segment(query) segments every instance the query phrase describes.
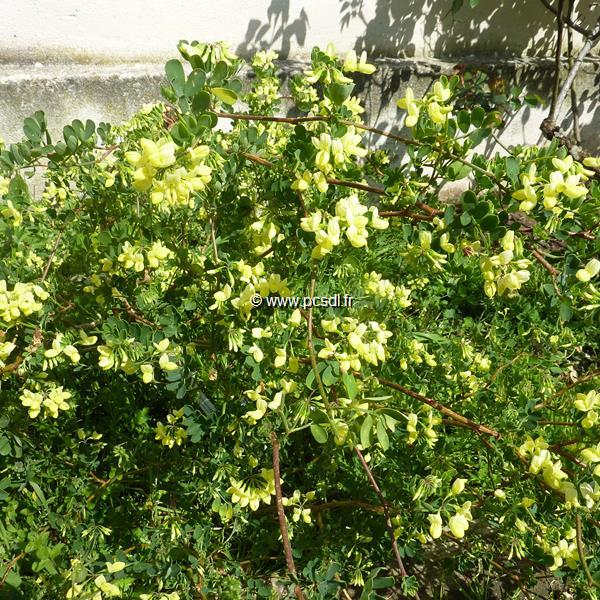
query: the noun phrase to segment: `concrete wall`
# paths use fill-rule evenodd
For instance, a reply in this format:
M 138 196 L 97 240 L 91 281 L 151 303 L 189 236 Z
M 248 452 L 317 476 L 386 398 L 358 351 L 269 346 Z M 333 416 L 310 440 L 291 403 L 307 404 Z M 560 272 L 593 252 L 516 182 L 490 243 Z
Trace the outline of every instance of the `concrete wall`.
M 366 49 L 371 56 L 389 57 L 371 84 L 364 87 L 371 122 L 393 127 L 399 123 L 394 101 L 408 84 L 424 89 L 439 72 L 450 72 L 457 62 L 483 61 L 490 68 L 501 68 L 508 76 L 529 81 L 534 90 L 547 95 L 549 66 L 547 58 L 554 51 L 553 18 L 538 0 L 483 0 L 475 10 L 465 7 L 454 18 L 448 14 L 452 0 L 169 0 L 0 0 L 0 135 L 9 141 L 19 137 L 22 119 L 37 109 L 45 110 L 56 129 L 75 117 L 116 121 L 129 115 L 142 104 L 159 98 L 163 62 L 176 54 L 175 46 L 180 39 L 214 41 L 224 39 L 240 54 L 247 55 L 256 49 L 273 48 L 291 65 L 306 60 L 312 47 L 333 41 L 341 53 L 351 48 Z M 585 140 L 598 146 L 597 101 L 600 82 L 600 59 L 587 61 L 580 83 Z M 523 112 L 506 132 L 506 142 L 536 141 L 542 113 Z M 600 12 L 596 0 L 580 0 L 577 4 L 577 16 L 585 26 L 592 27 Z

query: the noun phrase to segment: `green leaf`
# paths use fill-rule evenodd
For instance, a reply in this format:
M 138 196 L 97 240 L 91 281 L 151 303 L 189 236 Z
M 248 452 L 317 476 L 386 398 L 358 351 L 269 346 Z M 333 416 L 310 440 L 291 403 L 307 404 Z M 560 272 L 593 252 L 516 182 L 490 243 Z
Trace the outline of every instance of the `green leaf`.
M 471 167 L 459 161 L 454 161 L 448 166 L 447 173 L 447 178 L 452 181 L 455 180 L 462 179 L 468 175 L 471 171 Z
M 481 106 L 477 106 L 472 110 L 471 115 L 471 120 L 472 124 L 476 127 L 481 127 L 486 117 L 487 113 Z
M 326 87 L 326 94 L 333 103 L 337 105 L 341 105 L 350 95 L 354 87 L 354 83 L 347 84 L 333 83 Z
M 208 109 L 210 105 L 211 98 L 209 92 L 202 90 L 195 95 L 192 100 L 191 105 L 192 111 L 195 113 L 202 113 Z
M 482 201 L 478 202 L 474 209 L 473 208 L 472 214 L 477 220 L 481 220 L 485 216 L 493 211 L 493 205 L 488 201 Z
M 320 444 L 326 444 L 328 436 L 326 430 L 322 427 L 314 423 L 310 425 L 310 430 L 315 440 Z
M 563 302 L 560 306 L 559 311 L 559 316 L 561 320 L 561 321 L 565 322 L 570 321 L 573 315 L 573 312 L 571 308 L 568 304 Z
M 484 231 L 492 231 L 498 227 L 500 223 L 498 215 L 493 214 L 486 215 L 479 223 L 481 227 Z
M 469 3 L 471 8 L 475 8 L 480 2 L 480 0 L 469 0 Z
M 216 97 L 224 103 L 228 105 L 234 105 L 238 98 L 236 93 L 231 90 L 227 88 L 221 87 L 214 87 L 210 90 Z
M 183 67 L 180 61 L 176 59 L 172 59 L 167 62 L 165 66 L 165 72 L 168 80 L 176 94 L 180 96 L 184 93 L 185 75 Z
M 338 378 L 337 377 L 333 372 L 332 367 L 329 365 L 324 371 L 322 375 L 322 379 L 323 383 L 327 386 L 330 386 L 337 382 Z
M 463 133 L 467 133 L 470 127 L 471 123 L 471 117 L 469 113 L 465 110 L 460 110 L 457 116 L 457 123 L 459 128 Z
M 377 577 L 373 579 L 373 589 L 381 589 L 388 588 L 394 585 L 395 581 L 394 577 L 387 576 L 385 577 Z
M 212 83 L 215 84 L 222 83 L 227 75 L 228 68 L 226 63 L 223 61 L 219 61 L 215 66 L 212 73 Z
M 83 134 L 83 141 L 87 141 L 92 138 L 96 130 L 94 121 L 88 119 L 86 122 L 85 127 Z
M 388 450 L 390 445 L 388 433 L 387 433 L 384 420 L 379 418 L 377 421 L 376 429 L 378 441 L 384 451 Z
M 352 374 L 348 373 L 344 373 L 342 376 L 342 380 L 344 384 L 347 393 L 350 400 L 354 400 L 358 393 L 358 389 L 355 378 Z
M 41 142 L 42 132 L 40 127 L 37 121 L 31 117 L 27 117 L 24 121 L 23 129 L 26 136 L 32 143 L 38 144 Z
M 506 172 L 508 177 L 514 185 L 517 185 L 521 166 L 520 159 L 512 156 L 505 157 L 505 166 Z
M 6 436 L 2 435 L 0 435 L 0 456 L 6 456 L 10 454 L 11 450 L 11 446 L 9 440 Z
M 195 70 L 191 72 L 185 85 L 185 94 L 190 97 L 194 96 L 200 92 L 201 92 L 205 84 L 206 78 L 204 71 L 200 70 Z
M 370 439 L 371 432 L 373 424 L 373 419 L 371 415 L 367 414 L 361 426 L 360 433 L 360 438 L 361 444 L 364 449 L 368 448 L 371 444 Z
M 45 496 L 39 485 L 34 481 L 29 481 L 29 484 L 32 488 L 40 501 L 45 507 L 47 510 L 48 506 L 47 501 Z

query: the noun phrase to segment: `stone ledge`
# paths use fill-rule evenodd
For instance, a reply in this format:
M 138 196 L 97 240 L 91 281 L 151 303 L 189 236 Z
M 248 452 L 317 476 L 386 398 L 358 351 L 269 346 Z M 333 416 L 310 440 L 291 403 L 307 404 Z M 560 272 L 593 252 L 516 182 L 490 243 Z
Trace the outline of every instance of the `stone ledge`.
M 77 118 L 99 121 L 118 122 L 127 118 L 143 105 L 160 100 L 160 88 L 164 83 L 164 63 L 64 64 L 6 63 L 0 65 L 0 136 L 9 141 L 20 140 L 23 119 L 38 110 L 45 110 L 52 131 L 60 131 L 64 125 Z M 547 94 L 553 63 L 551 59 L 510 59 L 498 60 L 491 57 L 472 57 L 468 56 L 450 60 L 385 58 L 376 60 L 379 69 L 373 77 L 360 79 L 357 89 L 365 102 L 369 123 L 397 131 L 401 115 L 397 110 L 394 101 L 409 84 L 418 94 L 425 91 L 433 79 L 444 73 L 450 74 L 457 63 L 497 71 L 519 83 L 527 83 L 538 93 Z M 578 80 L 578 89 L 583 100 L 582 119 L 584 142 L 591 151 L 598 151 L 600 144 L 600 130 L 598 101 L 600 93 L 600 58 L 591 58 L 585 62 Z M 544 110 L 525 108 L 509 123 L 502 136 L 504 143 L 534 143 L 539 137 L 539 124 L 544 116 Z M 294 60 L 279 61 L 282 74 L 288 76 L 306 67 L 306 63 Z M 243 76 L 250 77 L 247 70 Z

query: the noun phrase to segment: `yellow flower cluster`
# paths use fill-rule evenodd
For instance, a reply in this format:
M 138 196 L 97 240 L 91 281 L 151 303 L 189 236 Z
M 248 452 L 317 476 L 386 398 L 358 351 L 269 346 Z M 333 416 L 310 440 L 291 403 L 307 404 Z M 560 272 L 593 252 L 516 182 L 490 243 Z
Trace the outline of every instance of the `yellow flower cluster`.
M 584 268 L 578 270 L 576 274 L 577 279 L 582 282 L 587 283 L 593 278 L 597 276 L 600 271 L 600 260 L 593 258 L 586 264 Z
M 29 283 L 16 282 L 12 290 L 8 290 L 7 282 L 4 280 L 0 280 L 0 321 L 10 326 L 15 324 L 22 318 L 42 310 L 43 306 L 42 302 L 50 296 L 40 285 Z
M 542 437 L 539 437 L 534 440 L 528 435 L 526 440 L 518 449 L 519 454 L 523 457 L 531 457 L 530 467 L 529 469 L 530 473 L 537 474 L 541 471 L 545 483 L 550 487 L 564 494 L 567 507 L 572 506 L 579 506 L 577 489 L 574 484 L 568 481 L 568 475 L 562 468 L 561 460 L 556 457 L 549 449 L 548 445 Z
M 139 371 L 143 382 L 148 384 L 154 381 L 154 368 L 152 364 L 148 363 L 138 364 L 129 356 L 124 348 L 128 347 L 135 342 L 134 338 L 127 338 L 122 346 L 116 346 L 113 342 L 109 340 L 104 344 L 97 347 L 99 358 L 98 363 L 101 369 L 106 370 L 119 368 L 129 375 L 131 375 Z M 155 349 L 153 353 L 153 358 L 158 357 L 158 363 L 160 368 L 164 371 L 175 371 L 178 367 L 177 363 L 172 360 L 172 355 L 177 353 L 179 349 L 175 346 L 172 346 L 169 338 L 166 338 L 153 344 Z
M 573 541 L 576 536 L 576 530 L 570 530 L 566 535 L 566 539 L 560 539 L 559 542 L 550 549 L 550 553 L 554 561 L 549 568 L 552 571 L 564 566 L 566 561 L 566 566 L 571 569 L 576 568 L 577 564 L 579 561 L 579 556 L 576 543 Z
M 80 355 L 74 343 L 64 343 L 64 333 L 57 333 L 52 343 L 51 348 L 45 350 L 43 368 L 44 371 L 57 365 L 58 363 L 58 357 L 63 355 L 69 359 L 73 364 L 77 364 L 80 360 Z M 89 336 L 82 330 L 80 330 L 80 338 L 79 343 L 85 346 L 95 344 L 97 340 L 97 336 Z
M 450 89 L 439 80 L 434 84 L 432 93 L 426 96 L 421 100 L 416 100 L 412 88 L 408 87 L 403 98 L 397 101 L 398 107 L 408 112 L 405 121 L 405 127 L 414 127 L 418 120 L 420 114 L 421 108 L 426 107 L 430 119 L 437 125 L 443 125 L 452 115 L 453 104 L 447 104 L 452 94 Z
M 274 223 L 266 221 L 266 218 L 261 218 L 250 225 L 249 227 L 252 239 L 253 251 L 257 254 L 262 254 L 270 248 L 274 240 L 278 242 L 284 238 L 283 234 L 279 233 L 279 228 Z
M 313 500 L 315 496 L 315 491 L 307 492 L 304 496 L 304 500 L 302 500 L 302 496 L 300 490 L 295 490 L 291 498 L 285 497 L 282 498 L 282 503 L 284 507 L 293 506 L 292 522 L 298 522 L 302 519 L 304 523 L 309 524 L 312 522 L 311 515 L 311 509 L 304 506 L 304 502 L 309 502 Z
M 6 363 L 3 361 L 6 361 L 11 353 L 13 352 L 16 346 L 13 342 L 9 341 L 0 342 L 0 368 L 4 367 Z
M 254 511 L 258 509 L 260 503 L 270 504 L 272 495 L 275 495 L 275 486 L 273 469 L 266 469 L 262 468 L 260 476 L 263 485 L 257 486 L 256 477 L 253 477 L 250 484 L 246 484 L 242 481 L 236 480 L 232 478 L 230 480 L 231 485 L 227 491 L 231 496 L 231 501 L 235 504 L 239 504 L 242 508 L 248 506 Z M 284 480 L 280 479 L 281 483 Z
M 355 50 L 351 50 L 346 54 L 342 69 L 347 72 L 357 72 L 369 75 L 375 72 L 376 68 L 375 66 L 366 62 L 366 51 L 363 51 L 359 58 Z
M 400 366 L 402 370 L 407 370 L 409 361 L 414 364 L 421 364 L 424 362 L 429 366 L 433 367 L 438 366 L 434 355 L 428 352 L 426 344 L 423 343 L 415 339 L 408 341 L 407 356 L 400 359 Z
M 599 417 L 598 412 L 595 410 L 600 403 L 600 393 L 594 390 L 592 390 L 587 393 L 578 393 L 574 402 L 575 409 L 585 413 L 585 417 L 582 419 L 581 424 L 585 429 L 589 429 L 593 427 L 598 423 Z
M 484 286 L 484 291 L 488 297 L 492 298 L 497 292 L 501 297 L 505 292 L 508 297 L 516 296 L 523 283 L 528 282 L 531 273 L 526 268 L 531 264 L 529 260 L 523 258 L 514 260 L 515 252 L 519 245 L 515 239 L 514 232 L 510 229 L 501 240 L 503 250 L 500 254 L 489 257 L 480 258 L 480 267 L 485 281 Z
M 71 393 L 63 390 L 63 386 L 56 386 L 54 385 L 43 391 L 37 393 L 25 388 L 21 393 L 20 398 L 22 405 L 28 408 L 29 417 L 33 419 L 37 417 L 43 409 L 44 417 L 49 416 L 57 418 L 60 410 L 68 410 L 71 406 L 65 401 L 72 397 Z
M 424 414 L 424 419 L 420 420 L 418 413 L 409 413 L 407 416 L 407 425 L 406 427 L 408 435 L 407 442 L 410 446 L 418 439 L 420 434 L 423 435 L 428 446 L 433 447 L 438 440 L 438 436 L 435 427 L 442 423 L 441 417 L 429 406 L 423 406 L 419 411 Z
M 336 215 L 332 217 L 318 210 L 307 217 L 301 218 L 301 227 L 304 231 L 314 233 L 317 245 L 313 250 L 311 255 L 313 259 L 321 259 L 340 243 L 340 235 L 344 232 L 353 247 L 358 248 L 366 246 L 368 236 L 367 225 L 379 230 L 386 229 L 389 225 L 388 221 L 379 217 L 377 208 L 373 206 L 369 208 L 361 204 L 357 196 L 353 194 L 336 202 Z M 371 218 L 366 217 L 365 213 L 370 211 Z
M 573 157 L 569 155 L 565 159 L 553 158 L 552 162 L 557 171 L 551 172 L 547 181 L 542 180 L 537 174 L 537 168 L 534 162 L 527 171 L 520 176 L 523 187 L 512 194 L 513 198 L 520 201 L 519 210 L 528 213 L 536 207 L 541 196 L 543 200 L 543 207 L 548 211 L 559 214 L 564 210 L 559 202 L 561 195 L 573 200 L 583 197 L 587 194 L 587 189 L 582 183 L 594 172 L 584 169 L 581 164 L 574 162 Z
M 352 156 L 363 157 L 367 154 L 367 150 L 359 146 L 362 140 L 361 135 L 357 133 L 354 126 L 348 126 L 346 133 L 340 138 L 332 138 L 329 133 L 321 133 L 319 137 L 313 136 L 312 141 L 313 146 L 318 150 L 315 159 L 315 164 L 322 173 L 327 175 L 333 172 L 335 166 L 343 166 Z
M 403 285 L 399 286 L 395 286 L 388 280 L 382 278 L 382 275 L 374 271 L 363 276 L 363 285 L 366 292 L 371 295 L 386 299 L 397 304 L 401 308 L 408 308 L 412 303 L 410 299 L 411 290 L 407 288 Z
M 0 197 L 4 196 L 8 193 L 9 189 L 10 179 L 2 176 L 0 176 Z
M 273 399 L 269 401 L 267 396 L 263 394 L 264 390 L 262 385 L 253 390 L 248 390 L 244 391 L 245 395 L 257 405 L 254 410 L 246 412 L 243 416 L 252 426 L 267 413 L 267 409 L 276 410 L 280 408 L 285 398 L 286 394 L 290 394 L 296 389 L 297 385 L 295 382 L 281 379 L 280 384 L 280 389 L 273 395 Z
M 264 265 L 261 261 L 253 267 L 241 260 L 236 262 L 234 266 L 239 274 L 238 280 L 246 285 L 238 297 L 232 297 L 233 291 L 231 286 L 235 283 L 232 275 L 230 284 L 225 284 L 222 289 L 214 293 L 215 302 L 208 308 L 212 310 L 221 310 L 228 300 L 233 307 L 237 309 L 244 318 L 248 319 L 251 311 L 254 307 L 251 300 L 254 295 L 258 293 L 263 297 L 277 293 L 282 296 L 289 296 L 291 292 L 287 286 L 287 280 L 276 273 L 272 273 L 267 277 L 265 273 Z
M 187 438 L 187 432 L 184 428 L 180 426 L 179 421 L 184 417 L 184 409 L 183 408 L 173 411 L 167 415 L 167 424 L 165 425 L 159 421 L 155 428 L 155 440 L 159 440 L 163 445 L 172 448 L 176 445 L 181 446 L 182 442 Z
M 384 361 L 387 356 L 386 348 L 387 340 L 394 334 L 387 330 L 385 324 L 380 324 L 374 321 L 366 323 L 361 323 L 356 319 L 346 316 L 343 321 L 336 317 L 332 320 L 322 320 L 321 325 L 327 333 L 345 334 L 346 350 L 342 352 L 338 351 L 339 343 L 334 344 L 327 338 L 323 339 L 325 345 L 318 353 L 319 358 L 328 359 L 333 358 L 338 361 L 342 372 L 346 372 L 351 369 L 357 371 L 361 369 L 361 359 L 375 366 Z
M 587 465 L 592 465 L 597 464 L 593 472 L 596 477 L 600 477 L 600 441 L 595 447 L 591 447 L 585 448 L 580 452 L 580 459 Z
M 472 521 L 472 516 L 470 511 L 471 507 L 471 502 L 467 501 L 461 507 L 457 508 L 455 514 L 449 518 L 448 526 L 452 534 L 459 539 L 463 538 L 466 531 L 469 527 L 469 522 Z M 432 539 L 437 539 L 442 536 L 443 526 L 443 522 L 440 512 L 427 515 L 430 524 L 429 533 Z
M 141 152 L 133 151 L 127 152 L 125 155 L 126 160 L 136 169 L 133 175 L 133 185 L 136 190 L 143 192 L 147 191 L 152 187 L 153 179 L 159 169 L 164 169 L 174 164 L 176 161 L 175 153 L 176 149 L 176 145 L 170 138 L 162 138 L 155 142 L 148 139 L 144 138 L 140 140 Z
M 414 264 L 422 258 L 425 258 L 436 270 L 442 270 L 447 262 L 447 255 L 437 252 L 431 247 L 433 239 L 432 232 L 423 229 L 419 233 L 419 244 L 408 244 L 406 250 L 401 252 L 401 255 Z M 446 251 L 450 253 L 454 253 L 455 249 L 453 244 L 449 243 L 449 236 L 447 232 L 440 236 L 440 246 Z
M 162 179 L 154 179 L 159 170 L 164 170 L 176 163 L 176 144 L 168 138 L 161 138 L 157 142 L 144 138 L 140 142 L 141 152 L 133 151 L 125 153 L 126 160 L 135 168 L 133 176 L 133 185 L 136 190 L 143 192 L 149 191 L 152 187 L 150 196 L 152 203 L 164 208 L 180 206 L 188 206 L 193 207 L 193 201 L 189 198 L 194 191 L 202 191 L 211 180 L 211 168 L 203 162 L 209 153 L 209 147 L 202 145 L 188 150 L 189 167 L 181 166 L 164 172 Z

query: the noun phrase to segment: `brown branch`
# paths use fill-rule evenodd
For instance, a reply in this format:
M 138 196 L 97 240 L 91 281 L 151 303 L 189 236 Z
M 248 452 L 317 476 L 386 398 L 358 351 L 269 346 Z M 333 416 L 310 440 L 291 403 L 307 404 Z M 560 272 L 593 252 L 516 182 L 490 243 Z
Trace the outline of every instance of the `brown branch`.
M 379 195 L 386 195 L 386 191 L 382 188 L 378 188 L 357 182 L 353 182 L 341 180 L 333 178 L 328 178 L 327 183 L 334 185 L 346 187 L 368 192 Z
M 551 274 L 553 278 L 558 275 L 560 271 L 550 264 L 542 255 L 538 250 L 532 249 L 532 254 L 536 260 L 538 262 Z
M 4 585 L 9 574 L 15 566 L 19 560 L 25 556 L 25 552 L 22 552 L 16 556 L 11 560 L 7 563 L 5 571 L 0 582 L 0 589 L 2 589 Z
M 395 558 L 402 577 L 408 577 L 408 575 L 398 549 L 393 527 L 390 516 L 388 504 L 379 487 L 372 472 L 358 447 L 355 447 L 354 450 L 360 462 L 363 469 L 366 473 L 371 486 L 380 500 L 382 506 L 388 532 L 390 537 Z M 418 593 L 414 596 L 419 600 Z
M 434 217 L 431 215 L 422 215 L 416 214 L 406 210 L 391 210 L 389 211 L 380 211 L 379 216 L 383 218 L 404 217 L 414 220 L 419 221 L 431 221 Z
M 324 121 L 329 120 L 329 117 L 319 116 L 291 117 L 278 117 L 266 115 L 243 114 L 237 113 L 216 112 L 217 117 L 224 118 L 228 118 L 234 120 L 261 121 L 286 123 L 293 124 L 297 124 L 307 122 Z
M 271 439 L 273 451 L 273 466 L 276 502 L 279 524 L 286 561 L 288 569 L 293 578 L 296 578 L 296 572 L 288 530 L 282 499 L 282 494 L 280 474 L 280 468 L 279 441 L 275 432 L 271 432 Z M 297 600 L 304 600 L 304 595 L 299 585 L 296 583 L 294 592 Z
M 498 438 L 502 435 L 495 430 L 487 426 L 475 422 L 463 416 L 435 400 L 419 394 L 396 383 L 380 377 L 376 377 L 379 383 L 403 393 L 430 406 L 445 415 L 473 430 L 482 433 Z

